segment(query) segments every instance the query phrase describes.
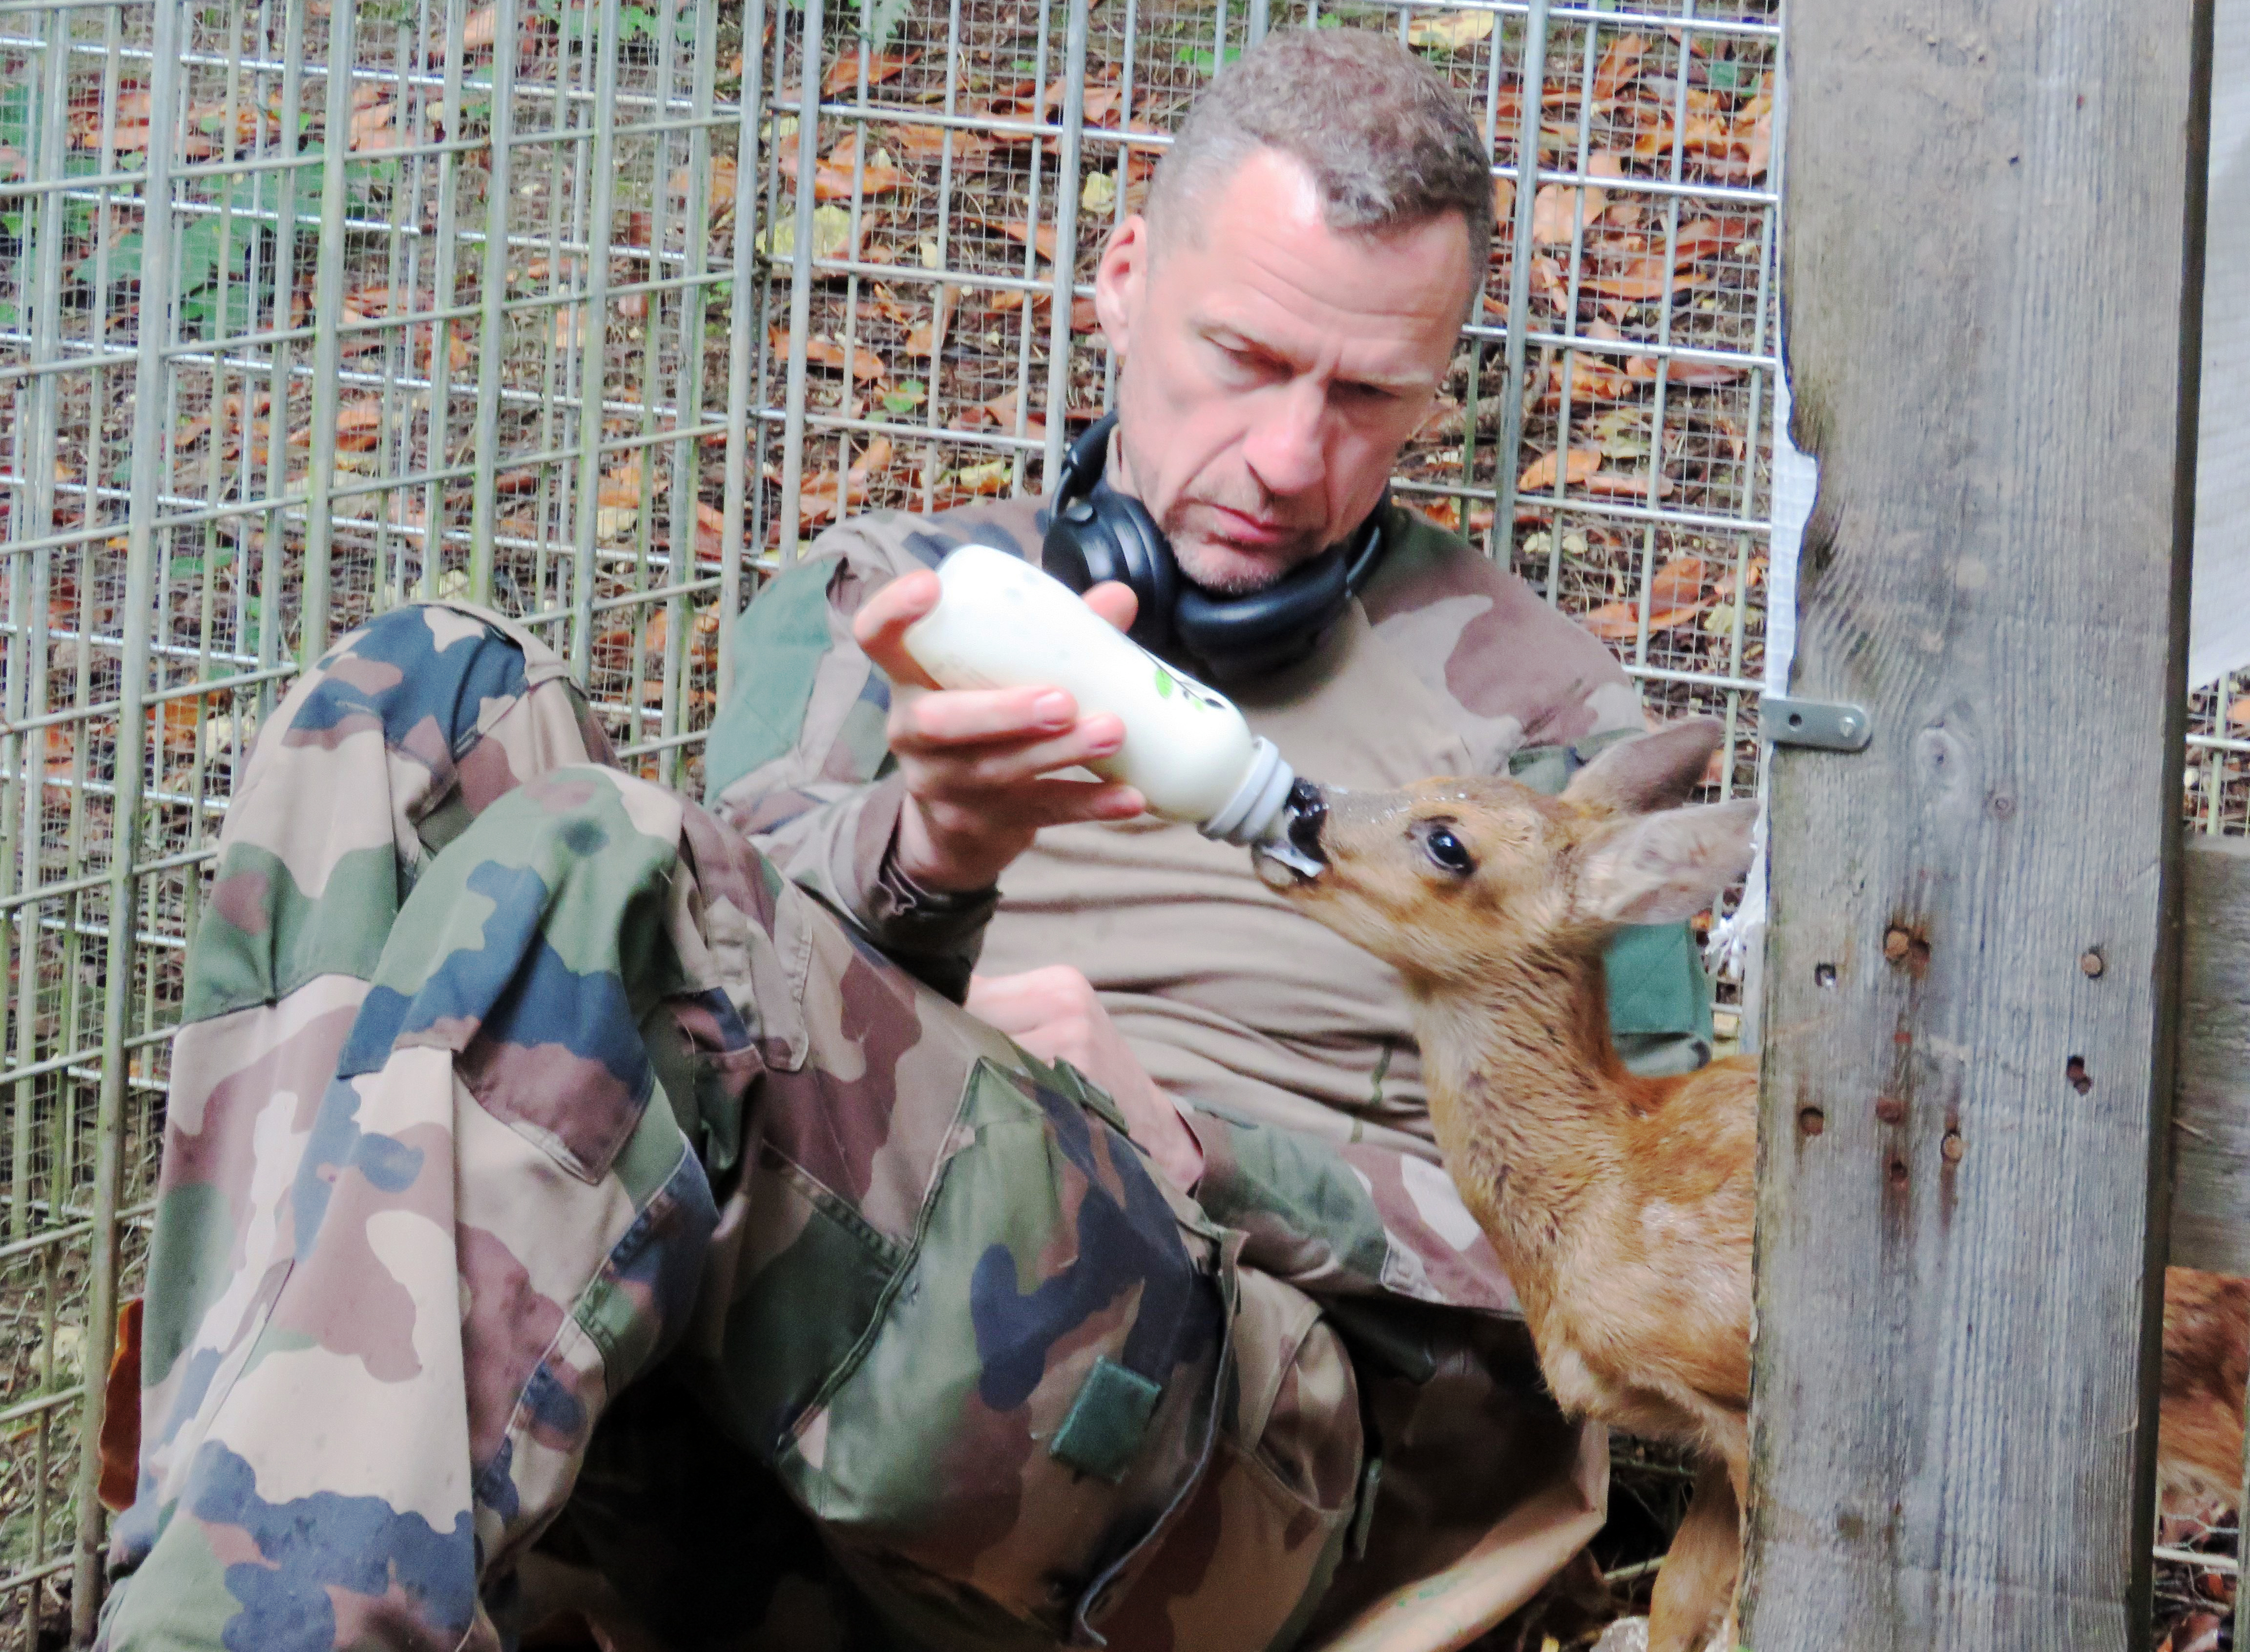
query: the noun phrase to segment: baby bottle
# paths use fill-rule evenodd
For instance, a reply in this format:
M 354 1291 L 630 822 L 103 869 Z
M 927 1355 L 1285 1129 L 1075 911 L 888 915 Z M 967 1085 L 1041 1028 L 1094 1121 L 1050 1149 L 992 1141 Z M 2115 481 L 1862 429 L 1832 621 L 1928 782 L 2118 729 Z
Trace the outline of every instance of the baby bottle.
M 1126 726 L 1120 751 L 1086 765 L 1107 779 L 1135 787 L 1153 815 L 1196 824 L 1206 837 L 1254 847 L 1311 874 L 1320 869 L 1288 841 L 1297 778 L 1272 741 L 1253 733 L 1241 712 L 1226 699 L 1142 649 L 1089 609 L 1075 592 L 1014 555 L 972 543 L 949 552 L 937 569 L 943 593 L 936 608 L 905 632 L 904 646 L 932 678 L 949 689 L 1053 685 L 1072 694 L 1082 716 L 1107 711 Z

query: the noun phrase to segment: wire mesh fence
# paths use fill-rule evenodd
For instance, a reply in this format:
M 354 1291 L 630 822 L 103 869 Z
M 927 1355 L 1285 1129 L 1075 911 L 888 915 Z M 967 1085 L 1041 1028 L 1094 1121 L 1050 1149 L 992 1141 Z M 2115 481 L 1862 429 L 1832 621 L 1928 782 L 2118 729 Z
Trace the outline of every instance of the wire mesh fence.
M 1600 4 L 1191 0 L 0 0 L 0 482 L 6 513 L 5 678 L 0 698 L 0 943 L 9 949 L 0 1284 L 0 1644 L 33 1645 L 72 1613 L 90 1622 L 102 1524 L 86 1423 L 108 1363 L 117 1301 L 140 1288 L 182 970 L 216 836 L 257 729 L 299 669 L 364 616 L 417 595 L 468 596 L 524 617 L 569 658 L 628 761 L 661 782 L 699 788 L 701 735 L 735 671 L 727 626 L 765 568 L 859 509 L 930 510 L 1041 485 L 1113 386 L 1089 298 L 1102 237 L 1139 205 L 1174 122 L 1217 68 L 1272 27 L 1390 30 L 1463 92 L 1486 125 L 1500 232 L 1442 399 L 1398 467 L 1397 496 L 1481 543 L 1614 647 L 1660 715 L 1715 712 L 1730 729 L 1712 788 L 1754 789 L 1778 335 L 1774 108 L 1780 0 Z M 2250 701 L 2229 685 L 2198 697 L 2190 804 L 2206 829 L 2250 830 Z

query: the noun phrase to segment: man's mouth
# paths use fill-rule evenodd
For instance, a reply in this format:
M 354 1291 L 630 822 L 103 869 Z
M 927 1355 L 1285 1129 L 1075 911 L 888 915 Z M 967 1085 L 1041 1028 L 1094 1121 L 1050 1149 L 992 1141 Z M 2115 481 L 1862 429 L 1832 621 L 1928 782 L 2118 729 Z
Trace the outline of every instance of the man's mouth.
M 1253 516 L 1225 506 L 1213 506 L 1208 507 L 1218 519 L 1214 537 L 1240 547 L 1264 549 L 1287 544 L 1301 537 L 1304 530 L 1290 523 Z

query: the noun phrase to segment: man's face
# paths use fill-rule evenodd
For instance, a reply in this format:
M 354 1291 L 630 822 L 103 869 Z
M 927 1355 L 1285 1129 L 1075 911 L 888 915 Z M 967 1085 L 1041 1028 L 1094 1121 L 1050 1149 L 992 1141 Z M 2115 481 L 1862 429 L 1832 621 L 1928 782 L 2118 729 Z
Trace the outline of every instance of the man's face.
M 1299 162 L 1278 151 L 1259 150 L 1194 206 L 1198 223 L 1170 226 L 1160 251 L 1137 215 L 1113 233 L 1097 272 L 1096 302 L 1103 328 L 1121 360 L 1116 483 L 1140 499 L 1170 539 L 1184 573 L 1198 586 L 1228 595 L 1259 589 L 1342 538 L 1374 508 L 1403 444 L 1424 418 L 1447 368 L 1470 292 L 1467 225 L 1452 213 L 1377 237 L 1332 231 L 1323 224 L 1315 182 Z

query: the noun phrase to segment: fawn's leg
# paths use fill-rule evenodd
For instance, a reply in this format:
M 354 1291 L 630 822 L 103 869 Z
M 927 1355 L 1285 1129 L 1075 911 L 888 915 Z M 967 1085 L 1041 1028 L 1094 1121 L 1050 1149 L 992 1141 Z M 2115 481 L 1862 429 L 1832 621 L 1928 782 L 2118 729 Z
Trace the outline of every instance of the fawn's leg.
M 1716 1461 L 1705 1463 L 1698 1473 L 1689 1507 L 1660 1570 L 1651 1607 L 1650 1652 L 1702 1652 L 1714 1637 L 1732 1624 L 1732 1604 L 1740 1553 L 1739 1517 L 1734 1489 L 1725 1463 Z

